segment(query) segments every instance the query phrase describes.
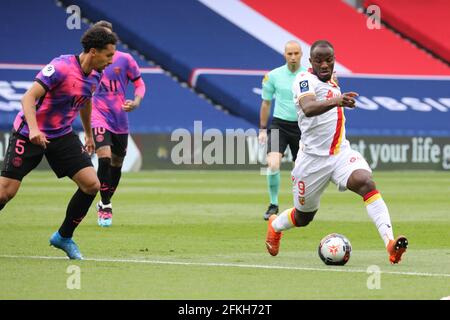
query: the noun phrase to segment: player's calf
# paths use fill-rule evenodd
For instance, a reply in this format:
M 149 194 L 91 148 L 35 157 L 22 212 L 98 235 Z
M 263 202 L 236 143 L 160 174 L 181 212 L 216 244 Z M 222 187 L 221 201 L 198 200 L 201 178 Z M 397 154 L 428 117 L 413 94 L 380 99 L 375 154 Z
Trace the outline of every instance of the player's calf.
M 100 182 L 95 171 L 94 167 L 89 166 L 82 169 L 77 172 L 72 178 L 76 183 L 81 191 L 86 194 L 90 195 L 95 196 L 100 189 Z
M 295 226 L 299 227 L 303 227 L 308 225 L 314 218 L 315 214 L 316 214 L 317 210 L 313 212 L 302 212 L 297 209 L 295 209 L 294 217 L 295 221 Z
M 276 232 L 287 230 L 296 227 L 303 227 L 308 225 L 313 219 L 317 210 L 310 212 L 302 212 L 295 208 L 292 208 L 285 210 L 273 221 L 273 226 Z
M 0 210 L 2 210 L 5 206 L 16 194 L 20 186 L 20 181 L 3 177 L 0 177 Z
M 92 179 L 81 181 L 82 182 L 78 184 L 82 192 L 86 194 L 95 196 L 98 192 L 100 189 L 100 183 L 96 176 L 93 176 Z

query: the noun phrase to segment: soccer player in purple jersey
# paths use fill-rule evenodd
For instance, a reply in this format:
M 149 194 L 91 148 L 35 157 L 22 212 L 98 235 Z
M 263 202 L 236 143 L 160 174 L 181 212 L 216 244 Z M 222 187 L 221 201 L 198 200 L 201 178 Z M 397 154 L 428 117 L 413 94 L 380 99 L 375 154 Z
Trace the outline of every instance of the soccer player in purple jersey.
M 0 211 L 15 196 L 21 184 L 22 179 L 40 163 L 44 155 L 58 178 L 69 176 L 79 187 L 68 203 L 65 218 L 60 228 L 50 237 L 50 245 L 63 250 L 70 259 L 83 259 L 82 255 L 72 238 L 74 231 L 86 214 L 100 188 L 100 184 L 90 158 L 95 149 L 91 126 L 91 98 L 100 82 L 102 72 L 112 61 L 117 40 L 116 35 L 101 28 L 93 28 L 84 33 L 81 39 L 83 51 L 80 55 L 63 55 L 54 59 L 38 73 L 34 83 L 22 97 L 22 109 L 16 117 L 0 177 Z M 78 137 L 72 130 L 72 124 L 79 112 L 85 134 L 85 147 Z
M 97 89 L 93 98 L 92 126 L 96 143 L 96 151 L 98 158 L 98 170 L 97 174 L 101 184 L 100 192 L 101 200 L 97 203 L 98 219 L 99 226 L 106 227 L 112 225 L 112 208 L 111 199 L 120 181 L 122 165 L 126 154 L 129 130 L 128 123 L 128 112 L 132 111 L 139 106 L 145 94 L 146 89 L 138 65 L 131 55 L 117 50 L 114 55 L 112 64 L 105 69 L 100 85 Z M 130 80 L 133 84 L 135 89 L 134 94 L 134 100 L 126 100 L 125 91 Z M 111 32 L 113 31 L 112 24 L 106 21 L 99 21 L 93 27 L 102 27 Z

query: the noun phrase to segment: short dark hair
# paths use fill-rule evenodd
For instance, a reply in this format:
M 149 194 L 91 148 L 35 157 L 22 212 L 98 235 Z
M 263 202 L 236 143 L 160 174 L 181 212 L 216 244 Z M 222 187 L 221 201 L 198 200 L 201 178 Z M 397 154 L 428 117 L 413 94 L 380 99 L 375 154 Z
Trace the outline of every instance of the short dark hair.
M 315 48 L 321 46 L 327 46 L 333 49 L 334 51 L 334 47 L 333 46 L 329 41 L 325 40 L 316 40 L 312 45 L 310 50 L 311 54 Z
M 113 26 L 111 22 L 105 20 L 101 20 L 97 22 L 94 24 L 94 28 L 95 27 L 99 26 L 102 27 L 109 29 L 111 31 L 113 31 Z
M 117 38 L 116 33 L 105 30 L 105 28 L 100 26 L 94 26 L 86 31 L 83 35 L 81 39 L 81 43 L 86 54 L 91 48 L 100 49 L 105 49 L 108 44 L 113 44 L 114 46 L 117 42 Z

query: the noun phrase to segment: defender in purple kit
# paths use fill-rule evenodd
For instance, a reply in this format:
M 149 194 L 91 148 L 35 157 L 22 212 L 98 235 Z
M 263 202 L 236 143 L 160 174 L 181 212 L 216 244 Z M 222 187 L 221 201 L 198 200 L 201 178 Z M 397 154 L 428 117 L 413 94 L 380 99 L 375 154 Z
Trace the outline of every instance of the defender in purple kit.
M 99 85 L 102 71 L 112 62 L 117 38 L 115 34 L 98 27 L 86 31 L 81 40 L 83 51 L 80 55 L 63 55 L 54 59 L 38 73 L 34 83 L 22 97 L 22 109 L 16 117 L 0 177 L 0 211 L 15 196 L 21 184 L 22 179 L 40 163 L 44 155 L 58 178 L 69 177 L 77 184 L 78 188 L 68 204 L 65 218 L 60 228 L 50 237 L 50 245 L 63 250 L 70 259 L 83 259 L 82 255 L 72 238 L 74 230 L 82 221 L 100 188 L 100 184 L 89 156 L 96 150 L 91 127 L 91 98 Z M 79 112 L 86 137 L 84 146 L 72 129 L 72 124 Z
M 112 226 L 112 206 L 111 199 L 120 181 L 122 165 L 126 154 L 129 130 L 128 123 L 128 112 L 132 111 L 139 106 L 145 94 L 146 89 L 138 65 L 131 55 L 117 50 L 114 55 L 112 64 L 105 69 L 100 85 L 97 89 L 93 98 L 92 123 L 98 159 L 98 170 L 97 174 L 101 184 L 100 192 L 101 200 L 97 203 L 98 219 L 98 225 L 104 227 Z M 134 100 L 125 100 L 126 89 L 130 80 L 135 87 Z M 93 27 L 102 27 L 109 32 L 113 32 L 112 23 L 105 21 L 99 21 Z

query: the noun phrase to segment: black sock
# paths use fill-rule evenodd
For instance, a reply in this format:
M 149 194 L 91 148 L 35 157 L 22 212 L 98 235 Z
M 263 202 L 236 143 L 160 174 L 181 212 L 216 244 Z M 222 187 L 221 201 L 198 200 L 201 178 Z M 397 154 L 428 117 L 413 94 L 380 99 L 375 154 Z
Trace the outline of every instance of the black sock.
M 0 211 L 4 208 L 6 204 L 0 204 Z
M 110 193 L 110 197 L 112 197 L 117 188 L 118 185 L 121 177 L 121 171 L 122 167 L 115 167 L 111 166 L 111 182 Z
M 104 157 L 106 158 L 99 158 L 98 161 L 98 168 L 97 175 L 101 184 L 100 192 L 101 196 L 101 200 L 103 204 L 109 204 L 111 195 L 110 193 L 111 183 L 111 168 L 110 164 L 112 159 Z
M 75 229 L 86 215 L 96 195 L 92 195 L 84 193 L 81 189 L 78 189 L 73 196 L 70 201 L 67 207 L 66 216 L 64 221 L 59 230 L 60 235 L 65 238 L 71 238 Z

